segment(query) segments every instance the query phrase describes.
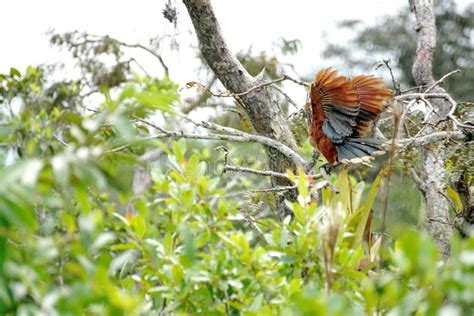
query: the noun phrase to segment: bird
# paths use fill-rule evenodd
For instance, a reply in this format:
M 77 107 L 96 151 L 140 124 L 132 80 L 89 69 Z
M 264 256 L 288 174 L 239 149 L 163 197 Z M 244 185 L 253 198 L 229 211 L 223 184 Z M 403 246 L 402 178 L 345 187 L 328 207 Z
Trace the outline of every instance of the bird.
M 392 90 L 384 87 L 384 83 L 382 79 L 372 76 L 360 75 L 349 78 L 338 74 L 338 70 L 328 68 L 318 72 L 309 89 L 309 107 L 311 111 L 311 121 L 309 129 L 310 142 L 324 157 L 327 161 L 326 167 L 330 169 L 339 163 L 365 163 L 373 159 L 373 155 L 382 154 L 381 147 L 383 141 L 374 139 L 363 138 L 370 129 L 374 122 L 384 110 L 384 103 L 392 97 Z

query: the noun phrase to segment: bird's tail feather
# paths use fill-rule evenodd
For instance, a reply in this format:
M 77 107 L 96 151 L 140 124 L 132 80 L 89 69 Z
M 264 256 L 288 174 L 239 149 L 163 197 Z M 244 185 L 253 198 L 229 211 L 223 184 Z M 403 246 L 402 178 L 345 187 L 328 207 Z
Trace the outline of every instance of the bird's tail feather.
M 343 163 L 359 163 L 368 162 L 373 159 L 373 156 L 380 155 L 385 152 L 381 149 L 384 142 L 385 141 L 373 139 L 369 139 L 347 138 L 344 142 L 340 144 L 336 144 L 336 148 L 338 156 L 338 160 Z

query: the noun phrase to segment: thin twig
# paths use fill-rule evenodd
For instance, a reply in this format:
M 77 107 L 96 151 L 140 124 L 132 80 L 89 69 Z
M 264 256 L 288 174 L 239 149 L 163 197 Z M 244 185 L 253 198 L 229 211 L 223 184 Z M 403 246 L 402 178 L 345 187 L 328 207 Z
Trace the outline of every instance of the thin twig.
M 249 142 L 255 142 L 274 148 L 301 167 L 307 162 L 287 146 L 277 141 L 263 136 L 250 134 L 245 134 L 241 136 L 217 134 L 198 134 L 168 131 L 165 133 L 151 135 L 137 140 L 136 142 L 146 141 L 156 139 L 171 138 L 182 139 L 180 138 L 189 139 L 210 140 L 227 141 L 248 143 Z M 107 153 L 111 153 L 123 150 L 131 146 L 133 144 L 127 144 L 108 150 Z
M 409 167 L 411 168 L 408 168 L 409 173 L 413 181 L 422 192 L 426 192 L 426 188 L 424 184 L 424 182 L 413 167 Z
M 397 95 L 400 95 L 401 93 L 400 83 L 396 81 L 393 71 L 390 65 L 390 59 L 383 59 L 382 61 L 383 63 L 388 69 L 391 76 L 392 82 Z
M 447 117 L 453 121 L 456 127 L 460 127 L 470 129 L 474 129 L 474 126 L 467 125 L 462 123 L 454 116 L 454 112 L 455 112 L 457 107 L 457 103 L 449 94 L 445 93 L 412 93 L 408 94 L 403 94 L 394 98 L 398 100 L 407 99 L 417 99 L 421 100 L 426 104 L 432 109 L 431 104 L 425 98 L 442 98 L 448 101 L 451 105 L 451 109 L 447 116 Z
M 152 49 L 143 45 L 138 43 L 134 44 L 130 44 L 120 41 L 116 39 L 112 39 L 116 41 L 116 43 L 122 46 L 130 48 L 138 48 L 143 50 L 147 52 L 156 58 L 157 58 L 164 71 L 166 77 L 170 76 L 169 75 L 169 69 L 165 62 L 164 61 L 161 55 L 157 53 Z
M 394 97 L 394 98 L 399 100 L 406 99 L 418 99 L 422 97 L 427 98 L 443 98 L 449 100 L 450 97 L 449 94 L 445 93 L 407 93 L 409 94 L 404 94 L 397 96 Z
M 166 76 L 169 76 L 169 69 L 163 59 L 161 55 L 157 53 L 152 49 L 143 45 L 138 43 L 132 44 L 127 43 L 111 37 L 109 36 L 103 36 L 92 34 L 85 34 L 85 40 L 81 42 L 70 43 L 72 47 L 82 46 L 88 43 L 99 43 L 103 42 L 105 38 L 107 38 L 113 41 L 119 45 L 124 47 L 141 49 L 147 52 L 156 58 L 159 62 L 163 69 Z M 94 38 L 95 39 L 91 39 L 91 37 Z
M 442 132 L 437 132 L 423 136 L 410 138 L 401 139 L 397 140 L 397 145 L 403 145 L 408 144 L 418 146 L 424 146 L 433 143 L 446 140 L 448 139 L 453 140 L 467 140 L 467 135 L 460 131 L 440 131 Z
M 282 76 L 287 80 L 289 80 L 299 85 L 303 86 L 307 88 L 310 87 L 311 84 L 307 82 L 301 80 L 295 79 L 285 74 Z
M 411 100 L 409 104 L 405 107 L 402 109 L 402 113 L 401 113 L 398 126 L 398 130 L 397 135 L 402 135 L 404 126 L 404 124 L 407 114 L 414 103 L 416 103 L 416 100 Z
M 289 104 L 290 104 L 296 109 L 300 108 L 299 107 L 295 101 L 285 92 L 278 86 L 277 87 L 276 85 L 272 87 L 285 97 Z
M 289 176 L 287 174 L 281 173 L 276 172 L 268 170 L 259 170 L 246 167 L 235 166 L 226 164 L 225 166 L 224 164 L 224 171 L 240 172 L 254 174 L 262 176 L 267 176 L 285 178 L 283 179 L 291 180 Z M 314 180 L 322 177 L 321 174 L 312 174 L 307 176 L 311 177 Z
M 148 120 L 147 120 L 134 116 L 133 119 L 151 127 L 152 127 L 163 133 L 167 134 L 168 132 L 167 130 L 159 126 Z
M 316 150 L 313 150 L 309 159 L 307 162 L 307 163 L 304 168 L 305 172 L 310 173 L 311 173 L 312 170 L 317 163 L 318 160 L 320 156 L 320 152 Z
M 259 170 L 246 167 L 242 167 L 229 165 L 224 165 L 224 171 L 240 172 L 254 174 L 262 176 L 267 176 L 284 178 L 285 179 L 290 180 L 289 176 L 287 174 L 281 173 L 276 172 L 268 170 Z
M 198 122 L 183 114 L 178 113 L 182 118 L 192 123 L 197 126 L 202 127 L 224 133 L 230 134 L 234 136 L 241 137 L 248 139 L 248 141 L 260 143 L 276 149 L 288 158 L 292 160 L 296 165 L 303 166 L 306 164 L 306 161 L 297 153 L 286 145 L 275 140 L 264 136 L 246 133 L 233 128 L 222 126 L 218 124 L 205 121 Z
M 54 135 L 54 138 L 61 144 L 66 147 L 69 147 L 70 145 L 63 141 L 58 135 Z
M 434 83 L 424 91 L 424 93 L 428 93 L 429 92 L 433 89 L 438 85 L 443 83 L 445 79 L 454 74 L 461 72 L 459 69 L 457 69 L 455 70 L 450 72 L 441 77 L 439 80 Z
M 264 189 L 250 190 L 246 190 L 234 192 L 229 193 L 224 196 L 228 197 L 232 197 L 236 196 L 252 194 L 259 193 L 268 193 L 283 192 L 297 189 L 297 185 L 292 185 L 294 186 L 280 186 Z
M 212 91 L 207 87 L 195 81 L 189 82 L 185 85 L 189 88 L 196 86 L 206 91 L 215 97 L 234 97 L 234 98 L 248 94 L 258 89 L 284 81 L 288 80 L 305 87 L 309 87 L 309 83 L 299 80 L 293 78 L 285 74 L 281 77 L 270 81 L 264 82 L 253 87 L 243 92 L 238 93 L 226 92 L 219 92 L 217 93 Z
M 208 97 L 208 95 L 205 92 L 208 91 L 210 90 L 213 85 L 217 82 L 217 76 L 213 75 L 211 79 L 206 86 L 206 90 L 202 93 L 201 93 L 199 97 L 188 104 L 187 106 L 183 107 L 182 112 L 186 114 L 190 113 L 191 112 L 196 108 L 200 106 L 205 102 Z

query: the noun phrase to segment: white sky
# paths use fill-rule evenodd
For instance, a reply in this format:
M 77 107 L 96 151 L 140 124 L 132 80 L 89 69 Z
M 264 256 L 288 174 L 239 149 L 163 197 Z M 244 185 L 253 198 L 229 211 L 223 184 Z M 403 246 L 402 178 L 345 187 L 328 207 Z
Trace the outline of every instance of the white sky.
M 170 35 L 175 33 L 174 27 L 164 19 L 161 12 L 166 0 L 84 0 L 80 1 L 50 0 L 2 0 L 0 19 L 0 37 L 2 44 L 0 51 L 0 72 L 7 72 L 11 66 L 23 71 L 27 65 L 63 61 L 65 56 L 49 45 L 45 32 L 52 28 L 59 32 L 78 30 L 103 35 L 108 34 L 126 42 L 141 42 L 145 44 L 147 39 L 159 35 Z M 344 42 L 348 37 L 335 30 L 335 22 L 345 19 L 360 19 L 370 23 L 409 4 L 407 0 L 334 0 L 328 1 L 306 0 L 214 0 L 213 3 L 216 14 L 228 44 L 233 51 L 246 50 L 252 45 L 254 52 L 272 49 L 272 43 L 280 37 L 291 39 L 298 38 L 303 46 L 298 54 L 282 59 L 295 65 L 297 74 L 306 75 L 313 72 L 318 68 L 331 66 L 322 63 L 320 55 L 323 44 L 321 38 L 324 33 L 334 42 Z M 171 78 L 181 84 L 198 79 L 195 70 L 197 63 L 194 59 L 194 52 L 187 47 L 197 43 L 195 35 L 190 33 L 192 26 L 184 6 L 180 0 L 171 0 L 178 5 L 179 17 L 176 39 L 180 44 L 181 49 L 177 52 L 165 47 L 160 51 L 169 66 Z M 153 59 L 145 59 L 143 63 L 150 73 L 160 76 L 160 68 Z M 291 89 L 297 101 L 304 102 L 305 95 Z M 457 0 L 461 4 L 468 4 L 470 0 Z

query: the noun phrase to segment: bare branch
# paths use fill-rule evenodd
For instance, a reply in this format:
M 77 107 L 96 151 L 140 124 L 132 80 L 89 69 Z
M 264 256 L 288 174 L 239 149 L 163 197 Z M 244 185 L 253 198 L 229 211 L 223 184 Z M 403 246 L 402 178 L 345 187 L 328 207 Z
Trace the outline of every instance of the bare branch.
M 143 119 L 135 116 L 136 117 L 133 117 L 135 121 L 137 121 L 154 128 L 161 132 L 165 134 L 168 134 L 168 131 L 165 129 L 159 126 L 148 120 Z
M 305 172 L 310 173 L 316 164 L 320 156 L 320 152 L 316 150 L 313 150 L 309 159 L 306 164 L 304 168 Z
M 427 98 L 441 98 L 447 100 L 451 105 L 451 110 L 447 113 L 446 117 L 452 120 L 456 127 L 460 127 L 470 129 L 474 129 L 474 127 L 472 126 L 461 123 L 454 115 L 457 107 L 457 103 L 449 94 L 445 93 L 408 93 L 410 94 L 405 94 L 395 97 L 396 100 L 410 99 L 413 100 L 421 100 L 435 113 L 437 113 L 429 101 L 427 101 Z M 426 115 L 426 119 L 429 119 L 429 115 Z
M 284 178 L 288 180 L 290 180 L 289 176 L 286 174 L 265 170 L 259 170 L 245 167 L 241 167 L 229 165 L 224 165 L 224 171 L 240 172 L 253 174 L 263 176 L 268 176 Z
M 189 82 L 185 85 L 189 88 L 196 86 L 206 91 L 210 94 L 215 97 L 236 97 L 243 96 L 250 93 L 262 88 L 269 86 L 288 80 L 308 88 L 310 84 L 293 78 L 285 74 L 281 77 L 273 80 L 264 82 L 256 85 L 250 88 L 243 92 L 238 93 L 234 93 L 230 91 L 224 92 L 215 92 L 211 91 L 209 85 L 207 86 L 195 81 Z M 289 98 L 283 91 L 276 86 L 273 87 L 285 96 Z
M 401 93 L 400 83 L 396 80 L 392 69 L 390 65 L 391 60 L 389 59 L 384 59 L 380 62 L 376 63 L 375 69 L 378 69 L 380 66 L 385 65 L 389 71 L 392 81 L 392 83 L 396 92 L 397 95 L 400 95 Z
M 229 193 L 224 196 L 228 197 L 231 197 L 245 195 L 259 193 L 269 193 L 284 192 L 297 189 L 297 185 L 293 185 L 289 186 L 280 186 L 264 189 L 250 190 L 246 190 L 234 192 Z
M 400 139 L 397 141 L 397 145 L 403 145 L 408 144 L 418 146 L 425 146 L 433 143 L 442 141 L 447 140 L 456 140 L 463 141 L 468 139 L 467 135 L 460 131 L 443 131 L 439 132 L 436 132 L 422 136 L 415 137 L 411 138 Z
M 224 166 L 224 170 L 227 171 L 240 172 L 253 174 L 263 176 L 267 176 L 284 178 L 288 180 L 291 180 L 289 176 L 286 174 L 265 170 L 260 170 L 244 167 L 228 165 L 227 164 Z M 316 174 L 314 175 L 309 175 L 313 180 L 316 179 L 320 178 L 323 176 L 320 174 Z
M 84 36 L 85 40 L 81 42 L 72 42 L 70 47 L 75 47 L 82 46 L 89 43 L 93 44 L 97 43 L 101 43 L 106 38 L 112 41 L 121 46 L 131 48 L 137 48 L 146 51 L 157 59 L 162 67 L 166 76 L 169 76 L 169 69 L 163 59 L 161 55 L 156 52 L 152 49 L 141 44 L 140 43 L 130 44 L 108 36 L 103 36 L 92 34 L 85 34 Z M 132 57 L 132 60 L 136 61 Z
M 297 165 L 304 166 L 306 162 L 301 156 L 292 149 L 284 144 L 273 139 L 258 135 L 251 134 L 244 132 L 231 128 L 222 126 L 215 123 L 204 121 L 198 122 L 188 117 L 181 114 L 184 119 L 194 124 L 194 125 L 202 127 L 220 132 L 227 133 L 247 139 L 253 142 L 257 142 L 270 147 L 274 148 L 291 160 Z
M 305 166 L 306 161 L 302 158 L 294 151 L 285 145 L 277 141 L 263 136 L 243 133 L 236 135 L 210 134 L 199 134 L 179 132 L 170 131 L 166 131 L 166 133 L 151 135 L 137 140 L 136 143 L 155 139 L 174 138 L 179 139 L 183 138 L 188 139 L 211 140 L 238 142 L 256 142 L 273 148 L 277 150 L 285 156 L 293 161 L 300 166 Z M 130 147 L 134 144 L 125 144 L 125 145 L 114 148 L 107 151 L 109 153 L 120 151 Z
M 230 50 L 225 41 L 210 0 L 183 0 L 192 22 L 199 42 L 199 47 L 203 57 L 227 90 L 234 94 L 246 92 L 262 83 L 261 76 L 252 77 Z M 296 146 L 296 142 L 285 116 L 267 85 L 235 98 L 246 112 L 257 133 L 269 139 L 273 139 L 293 150 Z M 281 173 L 288 169 L 296 169 L 295 160 L 288 157 L 274 147 L 267 147 L 268 168 L 273 171 Z M 296 191 L 290 191 L 276 201 L 281 218 L 285 217 L 290 211 L 284 202 L 285 198 L 291 200 L 296 199 Z M 277 186 L 287 186 L 289 182 L 285 179 L 272 177 L 272 185 Z
M 297 103 L 285 92 L 278 86 L 274 86 L 272 87 L 285 97 L 289 104 L 290 104 L 296 109 L 300 108 L 299 107 Z
M 289 80 L 297 84 L 305 87 L 308 88 L 310 87 L 311 83 L 310 83 L 296 79 L 293 78 L 285 74 L 285 75 L 282 76 L 286 79 L 284 80 Z
M 409 168 L 408 170 L 411 177 L 413 181 L 417 186 L 420 190 L 420 191 L 425 192 L 426 190 L 426 188 L 424 182 L 418 174 L 414 168 Z
M 407 99 L 411 99 L 430 98 L 442 98 L 448 100 L 448 101 L 456 103 L 449 94 L 445 93 L 406 93 L 408 94 L 404 94 L 394 97 L 394 98 L 398 100 Z
M 460 72 L 460 70 L 458 69 L 455 70 L 448 73 L 443 76 L 437 81 L 425 90 L 424 93 L 428 93 L 429 92 L 438 85 L 442 84 L 446 78 L 447 78 L 452 75 Z
M 209 96 L 205 93 L 209 91 L 210 91 L 211 87 L 217 82 L 217 78 L 214 74 L 211 79 L 206 86 L 203 93 L 201 93 L 199 97 L 191 102 L 186 106 L 182 109 L 182 112 L 187 114 L 191 112 L 196 108 L 200 106 L 203 102 L 205 102 L 208 97 Z
M 153 56 L 158 60 L 164 71 L 166 77 L 170 76 L 169 75 L 169 69 L 165 62 L 164 61 L 161 55 L 155 52 L 154 50 L 139 43 L 131 44 L 117 40 L 118 39 L 112 39 L 114 40 L 120 45 L 125 47 L 132 48 L 136 48 L 141 49 L 147 52 Z

